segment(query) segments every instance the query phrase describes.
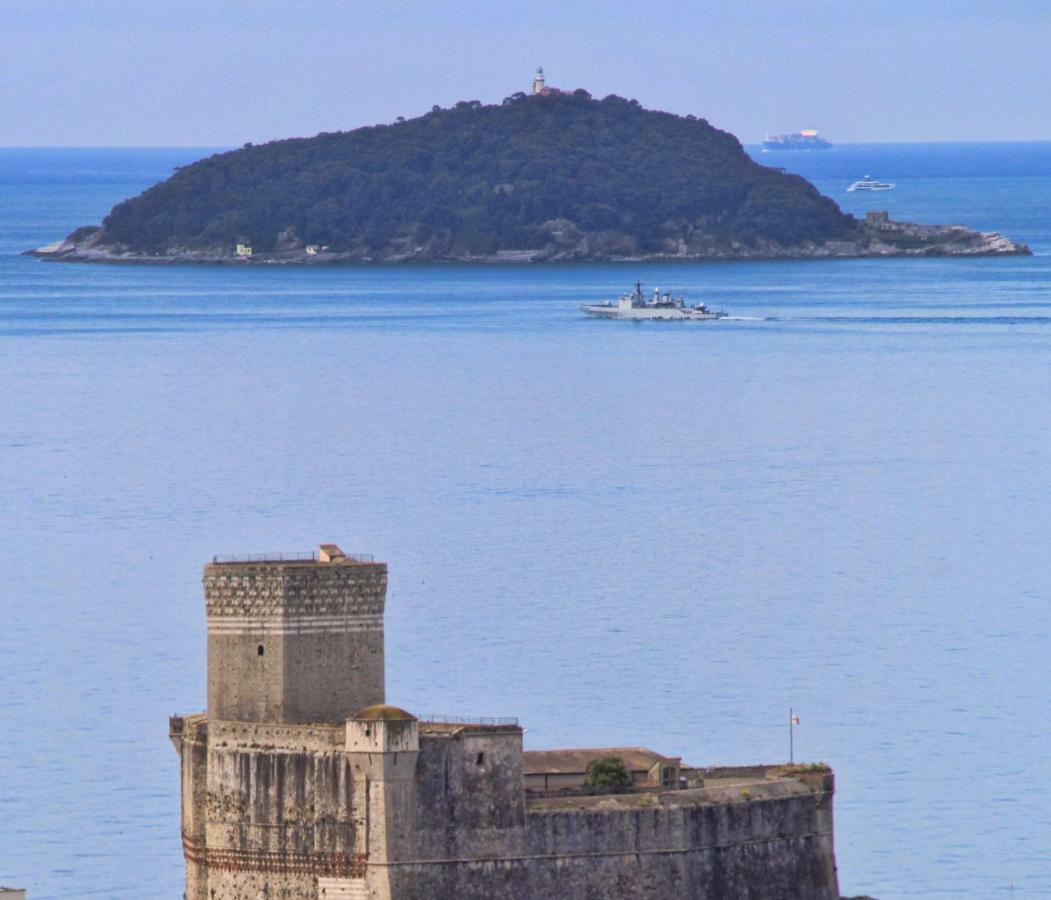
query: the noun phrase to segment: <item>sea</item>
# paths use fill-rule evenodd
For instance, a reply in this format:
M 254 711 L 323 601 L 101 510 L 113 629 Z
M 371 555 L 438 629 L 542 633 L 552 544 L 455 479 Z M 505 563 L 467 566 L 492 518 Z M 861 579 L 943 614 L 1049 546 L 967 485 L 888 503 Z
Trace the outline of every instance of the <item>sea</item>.
M 205 708 L 205 626 L 200 569 L 215 554 L 309 550 L 326 541 L 388 561 L 387 698 L 421 715 L 518 716 L 529 748 L 643 745 L 699 765 L 825 761 L 836 769 L 836 849 L 842 893 L 880 898 L 1025 898 L 1051 895 L 1051 143 L 847 145 L 823 152 L 754 155 L 803 175 L 849 211 L 1000 231 L 1033 247 L 1033 257 L 534 266 L 277 268 L 63 265 L 20 256 L 106 214 L 107 210 L 211 149 L 0 149 L 0 882 L 27 888 L 32 899 L 170 900 L 182 895 L 178 759 L 167 737 L 168 717 Z M 637 279 L 731 313 L 722 322 L 635 324 L 585 319 L 578 304 L 614 298 Z M 897 185 L 885 194 L 846 193 L 865 174 Z

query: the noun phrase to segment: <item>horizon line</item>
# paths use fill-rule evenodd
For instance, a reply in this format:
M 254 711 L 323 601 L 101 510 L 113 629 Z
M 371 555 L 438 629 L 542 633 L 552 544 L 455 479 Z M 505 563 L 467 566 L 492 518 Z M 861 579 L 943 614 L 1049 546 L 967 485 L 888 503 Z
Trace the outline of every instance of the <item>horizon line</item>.
M 0 151 L 9 150 L 237 150 L 245 148 L 245 143 L 237 144 L 26 144 L 0 144 Z M 996 144 L 1051 144 L 1051 138 L 1007 138 L 974 140 L 944 139 L 873 140 L 835 141 L 830 149 L 852 146 L 946 144 L 971 145 Z M 259 143 L 251 142 L 256 147 L 288 140 L 308 140 L 318 135 L 277 138 Z M 743 147 L 761 146 L 764 140 L 742 141 L 738 138 Z

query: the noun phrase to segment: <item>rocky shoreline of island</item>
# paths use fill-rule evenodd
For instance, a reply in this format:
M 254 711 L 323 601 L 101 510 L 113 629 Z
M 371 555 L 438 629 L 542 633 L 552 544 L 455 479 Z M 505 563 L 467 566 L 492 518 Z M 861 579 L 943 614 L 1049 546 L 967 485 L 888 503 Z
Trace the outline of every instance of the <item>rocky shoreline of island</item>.
M 253 252 L 251 247 L 176 248 L 164 253 L 148 254 L 106 242 L 104 228 L 80 229 L 65 239 L 24 253 L 48 261 L 115 264 L 173 265 L 232 265 L 251 266 L 294 265 L 495 264 L 687 262 L 753 260 L 1009 256 L 1032 255 L 1030 248 L 999 233 L 972 230 L 962 225 L 927 225 L 891 220 L 885 211 L 868 213 L 853 238 L 784 246 L 773 241 L 690 246 L 684 242 L 665 253 L 618 253 L 585 235 L 572 243 L 554 242 L 539 248 L 499 250 L 491 254 L 449 254 L 446 248 L 393 246 L 384 252 L 371 249 L 338 252 L 325 247 L 303 246 L 294 241 L 267 252 Z

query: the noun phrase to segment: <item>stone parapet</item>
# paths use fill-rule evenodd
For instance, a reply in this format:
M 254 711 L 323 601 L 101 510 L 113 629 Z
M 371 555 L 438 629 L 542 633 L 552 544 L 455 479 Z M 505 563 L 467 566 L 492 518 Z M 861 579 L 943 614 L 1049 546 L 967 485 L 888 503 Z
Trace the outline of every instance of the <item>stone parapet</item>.
M 292 753 L 303 753 L 312 752 L 323 753 L 343 750 L 345 738 L 345 726 L 321 724 L 288 724 L 216 721 L 210 727 L 210 745 L 214 748 L 224 748 Z

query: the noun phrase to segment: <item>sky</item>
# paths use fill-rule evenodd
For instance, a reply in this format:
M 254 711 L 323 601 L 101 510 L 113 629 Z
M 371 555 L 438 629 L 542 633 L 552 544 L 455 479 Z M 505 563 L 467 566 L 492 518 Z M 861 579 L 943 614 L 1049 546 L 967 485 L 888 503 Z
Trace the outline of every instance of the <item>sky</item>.
M 646 107 L 699 115 L 750 144 L 770 133 L 816 128 L 834 142 L 958 140 L 1050 140 L 1047 104 L 1051 74 L 1051 0 L 1017 0 L 999 4 L 973 0 L 673 0 L 426 2 L 415 0 L 282 0 L 0 0 L 0 146 L 227 146 L 341 130 L 413 116 L 466 99 L 491 103 L 529 86 L 534 69 L 543 63 L 550 85 L 638 99 Z

